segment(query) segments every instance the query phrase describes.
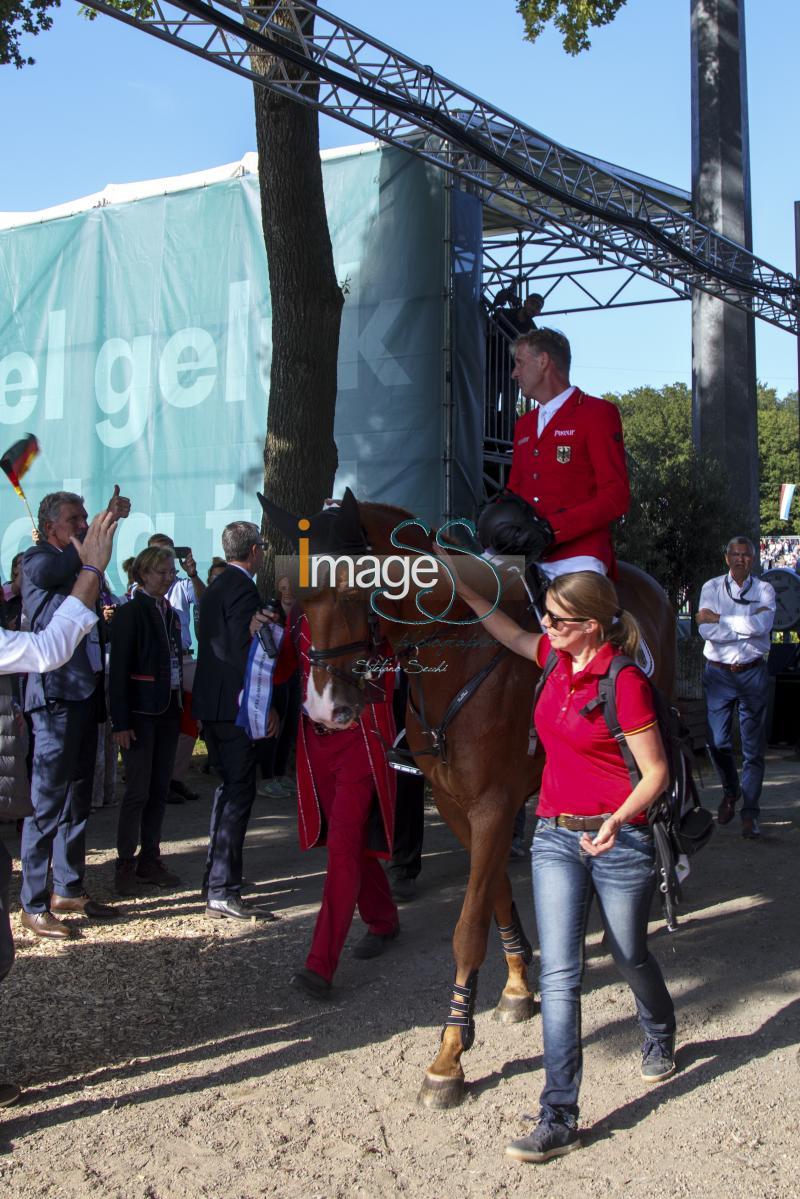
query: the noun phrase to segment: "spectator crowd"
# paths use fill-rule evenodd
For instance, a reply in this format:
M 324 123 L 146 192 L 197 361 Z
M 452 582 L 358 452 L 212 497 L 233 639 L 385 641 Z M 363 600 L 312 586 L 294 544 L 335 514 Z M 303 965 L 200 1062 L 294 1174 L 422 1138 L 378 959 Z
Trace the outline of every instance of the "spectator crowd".
M 800 572 L 800 536 L 789 535 L 782 537 L 774 537 L 762 538 L 760 542 L 760 561 L 762 570 L 767 570 L 778 567 L 786 568 Z
M 242 856 L 250 814 L 257 794 L 275 800 L 297 795 L 292 758 L 300 720 L 302 681 L 308 670 L 303 619 L 287 577 L 279 578 L 266 602 L 255 585 L 266 545 L 256 524 L 235 520 L 221 532 L 221 557 L 214 557 L 204 583 L 191 549 L 158 531 L 136 556 L 123 562 L 128 588 L 116 595 L 105 574 L 115 528 L 130 513 L 130 501 L 116 487 L 106 510 L 90 527 L 82 496 L 62 490 L 42 499 L 32 545 L 13 559 L 11 582 L 3 595 L 0 637 L 0 820 L 17 823 L 20 832 L 21 924 L 33 936 L 73 943 L 89 924 L 118 920 L 122 909 L 91 894 L 86 885 L 87 826 L 93 809 L 119 803 L 114 893 L 124 900 L 154 889 L 177 889 L 183 881 L 160 853 L 166 805 L 199 801 L 188 771 L 198 735 L 206 741 L 209 772 L 219 777 L 212 804 L 206 866 L 200 889 L 209 919 L 274 920 L 275 914 L 242 898 Z M 335 930 L 328 916 L 332 898 L 325 898 L 314 946 L 328 977 L 319 977 L 324 998 L 360 893 L 359 877 L 377 878 L 373 852 L 363 853 L 357 829 L 344 850 L 347 885 L 336 888 Z M 284 650 L 258 731 L 241 723 L 255 645 L 271 645 L 275 659 L 282 641 Z M 331 830 L 349 789 L 346 762 L 358 740 L 343 734 L 325 738 L 325 749 L 340 744 L 341 780 L 333 769 L 320 784 Z M 357 955 L 370 958 L 383 951 L 398 929 L 397 910 L 381 871 L 383 904 Z M 14 954 L 9 921 L 10 858 L 0 840 L 0 980 L 10 968 Z M 20 1090 L 13 1083 L 0 1083 L 0 1106 L 15 1102 Z M 310 971 L 301 969 L 293 984 L 307 992 Z M 377 857 L 391 856 L 390 830 Z M 384 730 L 391 744 L 395 729 L 390 714 Z M 421 826 L 422 780 L 415 791 Z M 391 776 L 384 789 L 393 802 L 395 788 Z

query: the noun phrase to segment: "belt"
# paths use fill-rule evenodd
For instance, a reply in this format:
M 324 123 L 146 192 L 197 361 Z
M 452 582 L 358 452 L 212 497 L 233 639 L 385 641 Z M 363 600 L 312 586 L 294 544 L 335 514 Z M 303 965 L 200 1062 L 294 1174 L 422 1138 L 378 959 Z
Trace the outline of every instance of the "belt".
M 594 832 L 598 831 L 611 814 L 590 817 L 567 814 L 561 814 L 553 819 L 557 827 L 564 828 L 571 831 L 579 831 Z
M 750 669 L 764 661 L 763 657 L 758 657 L 743 663 L 729 663 L 707 659 L 708 664 L 714 667 L 725 670 L 732 673 L 738 673 Z

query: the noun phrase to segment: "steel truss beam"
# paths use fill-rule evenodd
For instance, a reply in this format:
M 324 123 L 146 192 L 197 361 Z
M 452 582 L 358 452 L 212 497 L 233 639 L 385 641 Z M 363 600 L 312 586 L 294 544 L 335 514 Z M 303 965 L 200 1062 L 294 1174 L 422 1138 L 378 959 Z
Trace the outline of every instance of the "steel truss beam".
M 665 289 L 636 269 L 607 263 L 547 232 L 536 232 L 521 229 L 515 234 L 483 235 L 483 288 L 485 296 L 493 298 L 499 290 L 513 286 L 521 299 L 534 289 L 545 297 L 545 317 L 570 313 L 647 305 L 684 300 L 690 297 L 690 289 L 677 283 L 671 284 L 672 295 L 664 295 Z
M 123 12 L 102 0 L 84 0 L 89 8 L 126 22 L 279 93 L 290 96 L 389 144 L 401 146 L 446 170 L 477 191 L 486 206 L 507 217 L 509 224 L 548 232 L 563 244 L 649 279 L 687 297 L 694 287 L 797 334 L 800 292 L 796 278 L 768 264 L 630 180 L 562 146 L 346 22 L 306 0 L 272 0 L 255 9 L 232 0 L 127 0 L 130 12 Z M 251 53 L 268 63 L 265 74 L 252 67 Z

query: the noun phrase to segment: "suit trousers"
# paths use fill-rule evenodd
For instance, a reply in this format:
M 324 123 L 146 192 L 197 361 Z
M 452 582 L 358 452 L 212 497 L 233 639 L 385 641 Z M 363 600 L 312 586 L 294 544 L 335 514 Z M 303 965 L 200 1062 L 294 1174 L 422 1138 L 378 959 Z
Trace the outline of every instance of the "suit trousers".
M 356 908 L 370 931 L 378 935 L 392 932 L 398 926 L 398 915 L 385 874 L 378 860 L 366 850 L 369 815 L 375 799 L 374 781 L 361 729 L 357 728 L 319 737 L 311 731 L 306 739 L 311 767 L 327 828 L 328 863 L 321 906 L 305 966 L 330 981 L 334 975 Z
M 38 913 L 48 910 L 49 896 L 47 883 L 49 862 L 52 854 L 53 888 L 55 894 L 68 898 L 79 897 L 84 889 L 86 823 L 90 813 L 98 731 L 98 708 L 96 694 L 84 700 L 72 701 L 58 699 L 48 700 L 46 707 L 31 712 L 35 741 L 31 787 L 32 815 L 24 819 L 21 843 L 22 876 L 21 901 L 24 911 Z
M 131 726 L 136 738 L 130 749 L 122 751 L 126 775 L 125 791 L 118 819 L 117 850 L 119 859 L 132 859 L 136 853 L 137 845 L 141 844 L 140 857 L 142 861 L 156 862 L 160 856 L 160 841 L 168 791 L 172 775 L 180 724 L 180 710 L 177 699 L 177 693 L 173 691 L 169 707 L 164 713 L 157 715 L 134 714 L 131 718 Z
M 760 796 L 764 777 L 767 731 L 766 726 L 769 690 L 769 677 L 765 661 L 760 659 L 749 669 L 734 673 L 706 663 L 703 669 L 703 680 L 711 742 L 709 748 L 725 793 L 737 797 L 741 788 L 742 803 L 741 818 L 758 819 L 760 810 Z M 737 710 L 738 714 L 742 755 L 741 787 L 734 758 L 732 740 L 732 721 Z
M 0 982 L 4 979 L 9 972 L 13 964 L 15 953 L 10 920 L 10 902 L 9 895 L 13 864 L 12 859 L 4 843 L 0 840 Z
M 424 834 L 424 777 L 397 771 L 396 782 L 397 792 L 392 856 L 388 868 L 391 879 L 415 879 L 421 871 Z M 393 712 L 398 731 L 405 726 L 408 685 L 407 676 L 402 671 L 399 684 L 395 689 L 393 699 Z
M 256 758 L 255 743 L 233 722 L 203 721 L 203 729 L 210 756 L 215 756 L 223 781 L 215 793 L 212 806 L 210 832 L 205 878 L 209 899 L 223 899 L 241 894 L 243 846 L 255 794 L 256 782 Z
M 176 781 L 185 782 L 190 770 L 191 761 L 196 740 L 195 736 L 184 733 L 180 733 L 175 754 L 172 776 Z M 183 676 L 183 691 L 191 695 L 197 663 L 192 657 L 185 654 L 182 662 Z

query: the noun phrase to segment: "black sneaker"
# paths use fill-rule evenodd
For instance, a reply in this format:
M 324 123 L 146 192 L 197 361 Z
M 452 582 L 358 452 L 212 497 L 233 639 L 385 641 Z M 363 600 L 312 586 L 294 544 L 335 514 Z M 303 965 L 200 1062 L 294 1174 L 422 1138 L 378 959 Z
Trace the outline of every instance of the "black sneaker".
M 0 1107 L 6 1107 L 14 1105 L 20 1099 L 22 1092 L 20 1087 L 13 1083 L 9 1082 L 0 1082 Z
M 399 936 L 400 930 L 399 924 L 395 929 L 386 934 L 378 934 L 368 931 L 355 945 L 352 952 L 354 957 L 358 959 L 372 959 L 384 953 L 391 942 Z
M 543 1163 L 555 1157 L 564 1155 L 580 1148 L 581 1144 L 577 1128 L 547 1116 L 542 1116 L 533 1132 L 523 1138 L 510 1142 L 506 1147 L 505 1154 L 519 1161 L 535 1163 Z
M 396 904 L 407 903 L 411 902 L 417 897 L 416 883 L 415 878 L 400 875 L 396 876 L 389 875 L 391 895 Z
M 660 1082 L 675 1073 L 676 1067 L 674 1057 L 674 1039 L 670 1038 L 666 1041 L 662 1041 L 650 1039 L 646 1040 L 642 1052 L 641 1077 L 646 1081 L 652 1083 Z

